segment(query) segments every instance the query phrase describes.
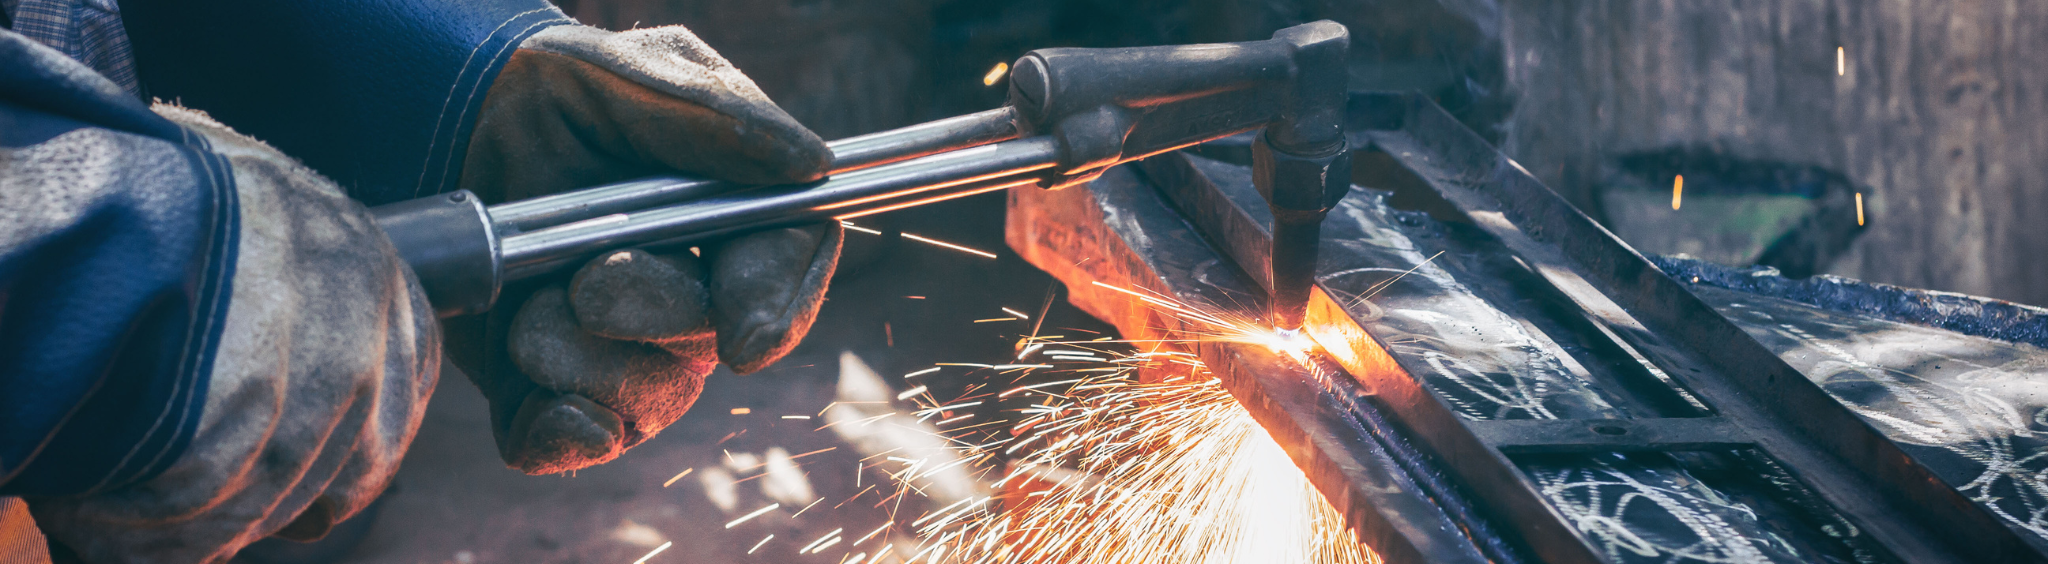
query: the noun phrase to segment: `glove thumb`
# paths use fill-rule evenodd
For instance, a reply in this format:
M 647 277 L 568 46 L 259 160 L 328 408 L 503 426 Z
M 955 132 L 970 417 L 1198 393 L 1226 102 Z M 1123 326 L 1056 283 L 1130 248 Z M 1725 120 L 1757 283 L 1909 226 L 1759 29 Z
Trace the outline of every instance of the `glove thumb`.
M 572 188 L 677 171 L 744 184 L 808 183 L 827 174 L 832 156 L 824 141 L 770 101 L 750 80 L 686 29 L 674 26 L 615 33 L 585 26 L 556 26 L 525 40 L 503 69 L 486 97 L 464 166 L 463 186 L 496 201 L 524 198 Z

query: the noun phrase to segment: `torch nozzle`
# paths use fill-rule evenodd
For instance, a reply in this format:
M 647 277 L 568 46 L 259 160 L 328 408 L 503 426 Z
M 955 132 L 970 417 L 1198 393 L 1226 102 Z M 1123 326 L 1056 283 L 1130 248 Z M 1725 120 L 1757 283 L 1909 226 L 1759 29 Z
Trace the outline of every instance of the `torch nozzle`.
M 1317 149 L 1314 154 L 1300 155 L 1272 146 L 1270 132 L 1253 144 L 1253 184 L 1267 203 L 1273 219 L 1269 254 L 1269 279 L 1271 318 L 1276 327 L 1300 330 L 1315 281 L 1322 224 L 1326 216 L 1349 191 L 1351 168 L 1346 142 L 1340 137 L 1330 146 Z
M 1287 217 L 1293 214 L 1283 214 L 1275 221 L 1271 252 L 1271 320 L 1275 327 L 1282 330 L 1298 331 L 1303 327 L 1305 314 L 1314 282 L 1320 236 L 1321 214 L 1316 214 L 1312 217 Z

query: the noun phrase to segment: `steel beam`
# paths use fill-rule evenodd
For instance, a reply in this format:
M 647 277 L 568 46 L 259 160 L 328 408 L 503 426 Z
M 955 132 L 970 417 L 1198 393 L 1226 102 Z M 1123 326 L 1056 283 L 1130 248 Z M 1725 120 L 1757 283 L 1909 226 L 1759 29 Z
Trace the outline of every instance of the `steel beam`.
M 1311 481 L 1342 514 L 1359 539 L 1391 562 L 1472 563 L 1518 561 L 1443 478 L 1423 465 L 1420 455 L 1378 417 L 1376 409 L 1359 400 L 1368 392 L 1326 360 L 1305 366 L 1254 346 L 1210 341 L 1195 350 L 1272 435 Z M 1011 190 L 1007 234 L 1011 246 L 1031 262 L 1063 280 L 1075 305 L 1117 326 L 1126 338 L 1172 342 L 1209 332 L 1097 283 L 1126 289 L 1155 291 L 1190 304 L 1221 304 L 1257 313 L 1260 293 L 1212 249 L 1129 167 L 1118 167 L 1087 186 L 1057 191 Z
M 2045 559 L 2038 549 L 1905 453 L 1899 446 L 1607 231 L 1575 209 L 1434 104 L 1416 95 L 1390 95 L 1363 99 L 1355 111 L 1388 116 L 1374 121 L 1400 125 L 1364 131 L 1371 142 L 1424 180 L 1439 195 L 1583 311 L 1592 320 L 1715 410 L 1758 450 L 1789 469 L 1801 483 L 1893 555 L 1907 562 L 2039 562 Z
M 1596 516 L 1558 496 L 1557 456 L 1608 456 L 1619 471 L 1713 490 L 1718 484 L 1761 489 L 1728 506 L 1723 496 L 1673 500 L 1664 509 L 1723 524 L 1701 541 L 1742 560 L 1807 560 L 1820 556 L 1867 562 L 2043 562 L 2037 537 L 2020 535 L 1948 485 L 1778 357 L 1561 200 L 1424 98 L 1389 94 L 1353 98 L 1353 146 L 1371 146 L 1361 167 L 1382 169 L 1376 188 L 1404 188 L 1428 213 L 1391 210 L 1385 193 L 1355 192 L 1325 224 L 1319 284 L 1310 303 L 1309 326 L 1327 355 L 1297 366 L 1248 345 L 1205 343 L 1195 349 L 1347 517 L 1359 536 L 1393 561 L 1511 561 L 1525 556 L 1548 562 L 1617 562 L 1627 559 L 1608 532 L 1576 526 Z M 1171 154 L 1112 172 L 1083 190 L 1011 193 L 1010 246 L 1067 283 L 1074 302 L 1134 338 L 1177 339 L 1199 330 L 1095 283 L 1144 288 L 1186 301 L 1246 312 L 1261 311 L 1271 222 L 1244 169 Z M 1812 534 L 1779 543 L 1776 529 L 1787 526 Z M 1761 523 L 1773 511 L 1791 525 Z M 1450 255 L 1434 263 L 1424 260 L 1431 249 Z

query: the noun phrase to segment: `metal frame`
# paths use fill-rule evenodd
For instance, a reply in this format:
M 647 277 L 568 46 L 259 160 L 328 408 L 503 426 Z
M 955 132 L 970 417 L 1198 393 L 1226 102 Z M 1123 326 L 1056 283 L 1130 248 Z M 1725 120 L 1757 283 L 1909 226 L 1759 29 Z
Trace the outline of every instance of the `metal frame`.
M 1325 360 L 1309 367 L 1248 345 L 1209 341 L 1195 351 L 1284 448 L 1309 479 L 1342 514 L 1359 539 L 1391 562 L 1472 563 L 1520 561 L 1466 500 L 1365 399 L 1366 391 L 1350 378 L 1324 378 L 1343 371 Z M 1254 310 L 1245 300 L 1261 293 L 1197 235 L 1131 167 L 1118 167 L 1087 186 L 1058 191 L 1012 190 L 1006 228 L 1009 244 L 1028 260 L 1067 283 L 1070 302 L 1117 326 L 1125 338 L 1171 342 L 1205 331 L 1092 282 L 1125 288 L 1143 288 L 1189 303 L 1233 304 Z
M 1353 111 L 1365 121 L 1399 126 L 1366 129 L 1366 137 L 1402 164 L 1574 302 L 1634 356 L 1658 368 L 1720 415 L 1721 424 L 1708 427 L 1699 419 L 1640 419 L 1602 424 L 1633 426 L 1717 428 L 1714 444 L 1749 446 L 1782 465 L 1807 488 L 1899 559 L 1908 562 L 2043 562 L 2042 551 L 1939 479 L 1879 432 L 1606 230 L 1592 221 L 1426 98 L 1413 95 L 1379 95 L 1354 99 Z M 1500 445 L 1484 439 L 1504 435 L 1461 421 L 1469 436 L 1423 438 L 1444 457 L 1493 459 L 1501 469 L 1511 469 Z M 1535 499 L 1525 477 L 1516 488 L 1496 472 L 1459 464 L 1453 471 L 1472 475 L 1471 488 L 1502 496 Z M 1543 528 L 1520 526 L 1531 547 L 1555 561 L 1598 562 L 1580 546 L 1563 546 Z M 1574 440 L 1512 444 L 1519 451 L 1579 449 Z M 1552 435 L 1569 438 L 1580 422 L 1556 422 Z M 1394 411 L 1421 417 L 1428 407 L 1418 404 Z M 1686 445 L 1646 442 L 1640 447 L 1676 450 Z M 1502 518 L 1527 517 L 1528 511 L 1515 511 Z
M 1912 562 L 2044 562 L 2038 539 L 2017 533 L 1950 487 L 1860 418 L 1426 99 L 1394 94 L 1354 96 L 1350 117 L 1354 147 L 1375 146 L 1411 173 L 1456 219 L 1478 229 L 1529 272 L 1516 283 L 1539 285 L 1569 310 L 1564 321 L 1590 334 L 1599 352 L 1676 387 L 1668 392 L 1711 413 L 1648 409 L 1646 418 L 1477 421 L 1460 416 L 1416 378 L 1414 362 L 1398 358 L 1363 322 L 1320 288 L 1309 306 L 1310 328 L 1349 377 L 1315 381 L 1313 371 L 1285 369 L 1240 345 L 1210 344 L 1198 351 L 1347 517 L 1361 537 L 1393 561 L 1513 560 L 1518 552 L 1545 562 L 1606 562 L 1549 502 L 1509 455 L 1571 452 L 1741 450 L 1760 454 L 1761 463 L 1781 470 L 1867 539 L 1873 559 Z M 1077 303 L 1129 331 L 1164 335 L 1183 330 L 1122 298 L 1087 289 L 1090 279 L 1141 286 L 1191 301 L 1227 304 L 1261 300 L 1264 286 L 1270 221 L 1244 187 L 1210 182 L 1177 154 L 1144 162 L 1144 175 L 1108 175 L 1080 194 L 1013 194 L 1010 243 L 1035 263 L 1067 281 Z M 1602 384 L 1609 393 L 1637 396 L 1660 385 L 1655 380 Z M 1436 512 L 1417 510 L 1404 494 L 1436 505 Z M 1456 535 L 1428 524 L 1452 521 Z M 1650 397 L 1645 404 L 1675 403 Z

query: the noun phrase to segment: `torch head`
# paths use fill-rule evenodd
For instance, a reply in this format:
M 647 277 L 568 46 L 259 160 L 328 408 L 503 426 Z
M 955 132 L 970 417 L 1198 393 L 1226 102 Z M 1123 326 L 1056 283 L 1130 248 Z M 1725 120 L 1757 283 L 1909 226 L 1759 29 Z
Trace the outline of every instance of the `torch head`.
M 1028 135 L 1048 135 L 1057 141 L 1058 155 L 1045 186 L 1053 189 L 1090 181 L 1109 166 L 1244 131 L 1265 128 L 1254 148 L 1255 184 L 1270 206 L 1274 217 L 1269 284 L 1272 322 L 1279 329 L 1300 330 L 1314 276 L 1320 225 L 1324 216 L 1349 189 L 1349 155 L 1343 128 L 1348 83 L 1348 30 L 1338 23 L 1319 21 L 1278 30 L 1270 40 L 1225 44 L 1105 49 L 1046 49 L 1030 52 L 1013 66 L 1009 104 L 1019 112 L 1021 129 Z
M 1351 168 L 1348 144 L 1342 128 L 1347 96 L 1348 35 L 1342 26 L 1303 25 L 1279 31 L 1274 39 L 1292 46 L 1295 70 L 1284 108 L 1253 144 L 1253 184 L 1268 204 L 1273 217 L 1269 278 L 1271 317 L 1277 329 L 1300 331 L 1316 273 L 1321 224 L 1326 215 L 1349 192 Z
M 1025 136 L 1046 135 L 1056 140 L 1058 154 L 1044 187 L 1057 189 L 1090 181 L 1111 166 L 1265 126 L 1283 147 L 1295 152 L 1328 146 L 1332 138 L 1341 144 L 1346 95 L 1348 32 L 1344 26 L 1326 20 L 1281 29 L 1269 40 L 1234 43 L 1120 48 L 1056 48 L 1031 51 L 1012 65 L 1008 105 L 1018 112 L 1020 132 Z
M 1301 330 L 1316 273 L 1321 225 L 1328 213 L 1348 192 L 1350 185 L 1350 160 L 1348 148 L 1342 139 L 1319 156 L 1300 156 L 1273 146 L 1270 131 L 1253 144 L 1253 183 L 1269 205 L 1273 217 L 1269 275 L 1271 318 L 1277 330 Z

